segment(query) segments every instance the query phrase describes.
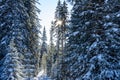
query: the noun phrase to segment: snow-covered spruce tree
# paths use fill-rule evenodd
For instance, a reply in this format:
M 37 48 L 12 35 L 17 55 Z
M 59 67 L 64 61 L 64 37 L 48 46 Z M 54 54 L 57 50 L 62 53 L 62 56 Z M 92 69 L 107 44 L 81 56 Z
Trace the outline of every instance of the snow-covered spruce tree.
M 44 26 L 42 37 L 42 43 L 40 52 L 41 52 L 40 58 L 41 62 L 41 68 L 45 70 L 46 73 L 47 66 L 46 62 L 47 60 L 46 59 L 48 50 L 47 52 L 47 45 L 46 40 L 47 42 L 46 30 Z M 44 66 L 44 67 L 43 68 L 43 66 Z
M 61 2 L 60 0 L 59 0 L 57 4 L 55 15 L 55 22 L 53 22 L 54 26 L 53 25 L 54 36 L 54 38 L 55 36 L 54 41 L 56 41 L 56 45 L 55 43 L 56 49 L 55 47 L 54 53 L 52 59 L 54 63 L 52 65 L 52 70 L 51 68 L 52 72 L 52 78 L 56 79 L 60 79 L 62 74 L 62 70 L 61 72 L 62 68 L 62 58 L 64 53 L 65 43 L 65 39 L 66 27 L 67 13 L 68 15 L 67 5 L 65 1 L 62 3 Z
M 7 19 L 7 18 L 11 18 L 9 13 L 11 13 L 6 11 L 8 11 L 10 7 L 6 4 L 6 0 L 4 1 L 0 1 L 0 33 L 1 31 L 0 36 L 0 59 L 1 61 L 2 57 L 3 59 L 6 54 L 6 51 L 5 53 L 6 49 L 5 51 L 6 48 L 8 44 L 5 43 L 9 42 L 10 39 L 6 39 L 8 38 L 8 35 L 5 35 L 10 33 L 10 28 L 8 24 L 12 23 Z M 8 16 L 10 17 L 6 17 L 6 18 L 5 20 L 5 16 Z M 5 15 L 5 13 L 6 13 L 6 14 Z M 7 33 L 6 34 L 6 32 L 7 32 Z M 1 64 L 0 63 L 0 65 L 1 65 Z
M 120 19 L 120 1 L 118 0 L 70 0 L 75 2 L 72 3 L 74 4 L 72 10 L 71 25 L 69 28 L 69 35 L 67 47 L 67 53 L 64 58 L 64 68 L 65 74 L 63 74 L 63 78 L 66 80 L 119 80 L 120 78 L 120 50 L 119 52 L 120 46 L 120 35 L 119 37 L 120 31 L 120 23 L 119 25 Z
M 20 57 L 22 57 L 22 54 L 19 53 L 16 47 L 15 43 L 15 39 L 14 38 L 16 37 L 12 38 L 8 47 L 10 47 L 8 49 L 8 53 L 6 55 L 3 59 L 4 60 L 3 67 L 1 67 L 2 69 L 0 77 L 0 80 L 23 80 L 24 78 L 22 77 L 24 77 L 22 72 L 23 68 Z
M 67 27 L 67 19 L 68 21 L 67 17 L 68 19 L 68 14 L 67 3 L 64 1 L 62 5 L 62 11 L 61 16 L 62 14 L 62 19 L 61 32 L 62 36 L 60 37 L 62 37 L 61 41 L 62 47 L 61 46 L 62 50 L 62 54 L 60 62 L 60 66 L 61 64 L 59 71 L 60 72 L 59 75 L 60 75 L 58 79 L 62 79 L 63 77 L 64 71 L 63 67 L 64 67 L 63 63 L 63 59 L 64 55 L 66 52 L 66 41 Z
M 42 55 L 45 53 L 47 53 L 47 45 L 46 41 L 47 41 L 46 31 L 45 26 L 43 30 L 42 40 L 41 53 L 41 57 L 42 59 Z
M 21 63 L 23 62 L 19 60 L 23 57 L 18 56 L 20 57 L 18 58 L 17 53 L 18 55 L 22 55 L 24 48 L 26 48 L 27 35 L 27 31 L 25 23 L 26 23 L 27 13 L 25 8 L 24 5 L 23 1 L 19 0 L 1 0 L 0 3 L 1 8 L 0 13 L 0 17 L 3 17 L 1 18 L 0 19 L 0 31 L 2 32 L 0 39 L 0 56 L 3 56 L 0 61 L 1 65 L 0 63 L 0 79 L 2 80 L 6 79 L 5 80 L 9 78 L 10 77 L 6 77 L 5 79 L 4 75 L 6 76 L 15 75 L 17 76 L 14 77 L 18 78 L 21 76 L 15 74 L 18 74 L 22 72 L 22 69 L 18 69 L 21 70 L 17 73 L 18 72 L 13 73 L 12 71 L 6 70 L 10 68 L 8 67 L 7 69 L 7 66 L 11 66 L 11 63 L 12 62 L 13 64 L 17 64 L 17 60 L 18 60 L 18 64 L 20 64 L 19 66 L 17 65 L 13 66 L 15 70 L 16 67 L 16 70 L 20 67 L 22 67 Z M 12 48 L 7 45 L 11 44 L 13 38 L 14 38 L 14 43 L 16 45 L 12 47 Z M 12 58 L 12 57 L 16 57 L 16 62 L 12 60 L 10 61 L 10 62 L 5 60 L 7 60 L 7 58 L 13 59 Z M 14 56 L 10 56 L 8 55 L 13 55 L 14 53 L 13 47 L 17 50 L 15 51 L 16 55 Z M 8 63 L 10 63 L 10 64 L 6 64 L 6 62 Z M 6 72 L 10 71 L 9 72 L 9 73 Z M 8 50 L 10 49 L 11 51 Z M 11 68 L 13 67 L 9 67 Z
M 54 21 L 51 22 L 50 35 L 50 44 L 48 49 L 49 51 L 48 50 L 47 63 L 47 74 L 48 76 L 52 76 L 51 72 L 52 73 L 53 73 L 52 70 L 52 65 L 53 65 L 55 61 L 54 58 L 55 51 L 55 47 L 54 40 L 55 42 L 54 38 L 55 38 L 54 34 L 54 30 L 55 26 Z
M 37 61 L 34 60 L 37 59 L 38 56 L 32 60 L 34 56 L 33 55 L 34 55 L 30 49 L 31 48 L 33 49 L 33 47 L 32 47 L 29 46 L 33 43 L 29 42 L 32 41 L 29 35 L 31 34 L 29 33 L 34 31 L 37 32 L 39 31 L 35 29 L 38 29 L 38 24 L 36 24 L 37 28 L 36 27 L 32 28 L 30 28 L 32 23 L 32 25 L 34 24 L 29 21 L 34 21 L 33 18 L 31 19 L 29 14 L 28 13 L 29 8 L 26 6 L 30 5 L 25 3 L 27 3 L 27 0 L 22 1 L 20 0 L 0 0 L 0 18 L 1 16 L 0 21 L 0 32 L 1 30 L 2 34 L 0 34 L 0 57 L 1 55 L 0 64 L 0 75 L 1 73 L 0 78 L 2 76 L 4 76 L 4 74 L 2 74 L 2 70 L 3 71 L 5 67 L 3 64 L 5 61 L 6 55 L 7 57 L 9 47 L 8 46 L 10 43 L 12 38 L 15 37 L 14 41 L 15 43 L 15 49 L 17 49 L 17 50 L 20 55 L 24 55 L 23 57 L 18 57 L 23 60 L 19 61 L 21 62 L 19 63 L 26 64 L 25 59 L 29 59 L 29 60 L 31 59 L 31 62 L 35 63 L 34 64 L 30 63 L 31 64 L 36 66 L 37 62 Z M 29 67 L 23 66 L 24 67 L 23 71 L 25 71 L 26 67 L 28 69 L 26 70 L 28 73 L 32 70 Z M 32 56 L 30 59 L 30 57 L 24 56 L 28 54 L 27 53 L 31 53 L 32 55 Z M 32 74 L 33 77 L 37 71 L 36 67 L 34 71 Z M 27 77 L 29 76 L 25 75 L 25 72 L 23 72 L 24 76 L 22 77 Z M 34 42 L 37 44 L 37 41 L 35 42 L 36 38 L 34 38 Z M 34 51 L 36 50 L 38 52 L 37 48 L 35 49 L 34 47 Z M 39 19 L 37 19 L 36 22 L 38 22 L 37 20 Z M 29 3 L 30 0 L 28 0 Z M 13 72 L 12 75 L 14 75 Z M 35 46 L 34 44 L 33 46 Z M 4 73 L 6 73 L 5 71 Z M 21 70 L 22 72 L 22 69 Z
M 27 44 L 28 49 L 27 49 L 24 51 L 28 53 L 24 54 L 24 63 L 25 69 L 24 71 L 26 75 L 27 79 L 33 78 L 36 74 L 37 76 L 37 74 L 39 70 L 39 52 L 40 54 L 39 45 L 39 37 L 40 31 L 39 31 L 41 26 L 40 26 L 38 17 L 37 16 L 37 12 L 39 12 L 39 10 L 36 6 L 36 4 L 37 0 L 25 0 L 24 3 L 25 7 L 26 7 L 29 18 L 28 16 L 27 21 L 27 28 L 29 32 Z
M 67 9 L 67 5 L 65 1 L 62 3 L 61 2 L 60 0 L 59 0 L 57 4 L 55 15 L 55 20 L 54 25 L 55 23 L 54 27 L 56 43 L 56 45 L 55 43 L 56 49 L 54 53 L 53 57 L 55 61 L 55 62 L 52 66 L 52 77 L 55 79 L 60 79 L 62 74 L 62 70 L 61 72 L 62 68 L 62 58 L 64 53 L 64 49 L 65 45 L 64 46 L 65 42 L 65 38 L 66 26 L 67 15 L 68 13 Z
M 60 0 L 58 0 L 58 1 L 55 13 L 55 17 L 56 19 L 60 19 L 61 17 L 60 13 L 62 12 L 62 5 Z
M 45 27 L 44 27 L 42 35 L 42 43 L 40 51 L 40 56 L 39 57 L 41 62 L 39 64 L 41 65 L 39 66 L 41 71 L 43 71 L 46 75 L 47 71 L 47 55 L 48 57 L 47 51 L 48 53 L 47 48 L 47 41 L 46 43 L 47 40 L 46 31 Z

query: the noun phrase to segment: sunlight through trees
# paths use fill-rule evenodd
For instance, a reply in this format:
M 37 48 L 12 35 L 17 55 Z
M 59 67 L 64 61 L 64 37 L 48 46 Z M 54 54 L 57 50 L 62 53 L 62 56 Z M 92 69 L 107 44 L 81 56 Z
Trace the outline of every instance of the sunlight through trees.
M 58 0 L 54 15 L 54 19 L 51 22 L 51 26 L 46 26 L 44 27 L 40 25 L 40 20 L 38 16 L 41 15 L 38 6 L 42 0 L 0 0 L 0 80 L 120 80 L 120 0 L 69 0 L 65 1 Z M 68 4 L 71 4 L 72 8 L 69 15 L 69 9 Z M 47 32 L 49 29 L 50 39 L 49 43 L 46 41 L 49 40 L 48 34 Z M 41 34 L 41 29 L 43 27 L 43 31 Z M 46 20 L 46 24 L 48 24 L 47 22 Z M 51 10 L 50 9 L 45 10 Z

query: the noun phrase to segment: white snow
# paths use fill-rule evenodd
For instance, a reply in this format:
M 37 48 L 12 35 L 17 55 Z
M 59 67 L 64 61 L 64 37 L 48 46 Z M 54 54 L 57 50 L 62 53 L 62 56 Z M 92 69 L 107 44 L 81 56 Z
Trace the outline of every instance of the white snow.
M 44 70 L 42 70 L 38 73 L 37 77 L 39 77 L 43 75 L 44 75 Z
M 106 19 L 110 19 L 110 16 L 108 15 L 105 16 Z
M 0 26 L 6 25 L 4 24 L 6 23 L 2 23 L 1 25 L 0 23 Z
M 85 25 L 89 25 L 91 23 L 89 22 L 85 22 Z
M 2 44 L 6 44 L 6 39 L 7 41 L 8 36 L 6 36 L 2 38 L 1 43 Z
M 6 41 L 5 40 L 0 43 L 2 44 L 6 44 Z
M 105 3 L 109 2 L 107 1 L 109 0 L 105 0 Z
M 89 51 L 90 51 L 94 48 L 96 48 L 97 44 L 97 42 L 95 42 L 90 46 Z
M 94 13 L 96 11 L 90 10 L 86 10 L 88 11 L 83 11 L 83 12 L 78 15 L 81 16 L 82 16 L 88 13 Z
M 74 7 L 75 9 L 79 8 L 79 5 L 77 5 Z
M 117 14 L 117 17 L 120 17 L 120 14 Z
M 112 30 L 116 32 L 117 30 L 118 32 L 118 28 L 112 28 Z
M 89 71 L 82 77 L 85 79 L 89 79 L 89 78 L 91 74 L 91 72 Z
M 77 31 L 72 34 L 72 35 L 76 36 L 79 32 L 80 31 Z
M 34 80 L 52 80 L 48 77 L 47 76 L 47 75 L 44 70 L 41 70 L 35 78 L 34 76 Z
M 109 23 L 105 23 L 104 26 L 112 26 L 113 24 L 113 22 L 107 22 Z
M 98 60 L 102 61 L 102 54 L 100 54 L 96 57 L 98 57 Z
M 10 68 L 10 69 L 7 70 L 10 72 L 12 72 L 14 70 Z

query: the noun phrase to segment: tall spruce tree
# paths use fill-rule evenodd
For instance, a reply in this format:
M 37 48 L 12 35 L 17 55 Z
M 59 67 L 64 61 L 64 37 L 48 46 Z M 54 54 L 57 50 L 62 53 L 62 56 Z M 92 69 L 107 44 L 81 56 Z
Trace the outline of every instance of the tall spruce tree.
M 24 48 L 23 49 L 23 45 L 25 45 L 24 41 L 26 40 L 25 38 L 27 34 L 27 32 L 25 26 L 25 22 L 26 22 L 25 20 L 27 16 L 27 15 L 24 5 L 23 1 L 17 0 L 6 0 L 2 1 L 4 0 L 0 1 L 1 10 L 0 11 L 0 17 L 3 17 L 1 18 L 0 19 L 0 31 L 2 31 L 2 32 L 0 40 L 0 47 L 1 45 L 0 50 L 1 48 L 0 52 L 0 56 L 2 56 L 0 62 L 1 63 L 0 68 L 1 68 L 0 75 L 1 73 L 0 78 L 2 80 L 6 80 L 10 78 L 11 77 L 17 79 L 20 77 L 24 77 L 22 76 L 21 76 L 18 74 L 22 72 L 22 69 L 19 68 L 22 67 L 22 61 L 20 61 L 21 57 L 19 56 L 18 58 L 18 55 L 22 55 L 22 53 L 21 53 Z M 14 45 L 10 46 L 13 41 L 13 37 L 14 38 L 14 42 L 15 46 Z
M 37 0 L 25 0 L 24 3 L 28 16 L 26 21 L 27 23 L 26 22 L 26 27 L 28 31 L 29 36 L 28 34 L 27 37 L 28 37 L 27 42 L 27 49 L 23 50 L 27 53 L 25 54 L 24 55 L 24 60 L 23 62 L 25 63 L 23 63 L 25 67 L 24 73 L 26 74 L 26 78 L 30 79 L 31 78 L 32 78 L 37 75 L 37 74 L 39 70 L 39 56 L 40 52 L 39 47 L 40 46 L 39 43 L 40 45 L 39 41 L 39 37 L 40 31 L 39 31 L 41 26 L 40 26 L 38 17 L 37 16 L 37 12 L 39 12 L 39 10 L 36 6 L 36 4 Z M 30 65 L 29 67 L 27 66 Z
M 115 1 L 113 0 L 70 0 L 73 1 L 73 5 L 74 3 L 72 10 L 71 25 L 69 28 L 69 34 L 67 48 L 67 53 L 64 58 L 64 69 L 65 73 L 63 74 L 63 78 L 66 80 L 111 80 L 119 80 L 120 78 L 120 63 L 119 65 L 120 59 L 120 53 L 118 49 L 120 49 L 120 39 L 119 35 L 120 31 L 120 24 L 118 23 L 120 20 L 120 1 L 118 0 Z
M 61 14 L 60 16 L 60 14 L 62 9 L 61 2 L 60 0 L 58 0 L 58 1 L 55 13 L 55 18 L 60 19 Z
M 52 76 L 51 72 L 52 73 L 53 73 L 52 70 L 52 65 L 54 62 L 54 58 L 53 58 L 55 53 L 55 49 L 54 40 L 54 29 L 55 25 L 53 21 L 51 22 L 50 35 L 50 42 L 48 54 L 47 61 L 47 74 L 48 76 Z
M 59 76 L 58 75 L 57 79 L 61 79 L 64 77 L 62 76 L 64 73 L 63 67 L 64 67 L 63 63 L 63 59 L 64 55 L 66 52 L 65 53 L 66 45 L 66 36 L 67 28 L 66 30 L 67 22 L 68 14 L 67 3 L 64 1 L 62 5 L 62 10 L 60 15 L 62 16 L 61 19 L 62 23 L 60 28 L 61 28 L 60 32 L 61 36 L 60 37 L 61 41 L 60 45 L 61 43 L 61 53 L 63 54 L 59 55 L 60 61 L 61 62 L 57 65 L 59 66 L 58 72 Z
M 34 23 L 38 22 L 38 20 L 36 17 L 32 17 L 37 15 L 35 15 L 37 8 L 35 8 L 35 0 L 23 0 L 25 1 L 17 0 L 0 0 L 0 17 L 3 17 L 1 18 L 0 19 L 0 32 L 1 30 L 2 34 L 0 34 L 0 75 L 1 73 L 0 78 L 2 80 L 10 79 L 9 77 L 5 77 L 3 76 L 7 76 L 11 75 L 12 79 L 13 79 L 12 75 L 13 77 L 14 75 L 15 79 L 30 78 L 30 76 L 34 77 L 37 72 L 37 68 L 36 64 L 38 63 L 38 60 L 35 60 L 39 57 L 37 56 L 38 52 L 38 47 L 35 45 L 39 43 L 37 42 L 38 38 L 38 34 L 39 30 L 38 31 L 39 25 Z M 12 41 L 14 38 L 14 42 L 15 46 L 11 47 L 8 46 Z M 7 66 L 11 66 L 11 63 L 14 65 L 15 64 L 16 64 L 15 66 L 11 67 L 6 68 Z M 19 76 L 19 72 L 20 74 L 22 71 L 24 75 L 23 76 Z M 32 6 L 28 6 L 30 5 L 31 2 Z M 7 59 L 11 59 L 10 60 L 9 62 Z M 33 34 L 31 34 L 35 32 L 37 33 Z M 19 69 L 21 71 L 16 71 Z M 32 75 L 27 75 L 29 73 Z M 6 64 L 6 63 L 10 63 L 10 64 Z M 9 68 L 11 68 L 10 70 L 9 72 Z M 28 67 L 26 66 L 31 65 Z M 23 69 L 19 68 L 22 67 Z M 34 8 L 34 12 L 33 9 L 33 7 Z M 32 13 L 33 11 L 34 13 L 34 14 Z M 34 24 L 32 22 L 33 20 Z M 31 38 L 32 35 L 32 40 Z M 15 54 L 14 56 L 12 55 Z M 31 67 L 33 68 L 28 68 Z M 34 66 L 34 71 L 33 69 Z M 32 10 L 30 10 L 31 8 Z M 30 14 L 31 12 L 31 16 Z M 37 38 L 36 36 L 37 34 Z M 32 44 L 32 48 L 31 46 Z M 36 46 L 37 48 L 35 48 Z M 15 60 L 14 62 L 14 58 Z M 36 54 L 35 52 L 36 51 Z M 30 56 L 27 56 L 28 55 Z M 15 72 L 12 72 L 13 71 Z M 20 77 L 22 78 L 19 78 Z
M 44 70 L 44 73 L 48 72 L 47 71 L 47 54 L 48 56 L 47 52 L 48 53 L 47 49 L 47 45 L 46 40 L 47 42 L 46 30 L 44 26 L 42 37 L 42 41 L 41 50 L 40 60 L 41 58 L 41 64 L 40 62 L 41 66 L 41 69 Z
M 56 48 L 55 53 L 55 57 L 52 58 L 55 58 L 55 63 L 53 65 L 52 69 L 53 73 L 51 73 L 55 75 L 51 76 L 55 79 L 61 79 L 62 71 L 62 61 L 64 53 L 65 44 L 65 40 L 66 28 L 67 15 L 68 15 L 67 5 L 65 1 L 62 3 L 61 2 L 60 0 L 59 0 L 57 4 L 55 15 L 55 20 L 54 25 L 55 23 L 54 29 L 56 36 L 56 45 L 55 43 Z

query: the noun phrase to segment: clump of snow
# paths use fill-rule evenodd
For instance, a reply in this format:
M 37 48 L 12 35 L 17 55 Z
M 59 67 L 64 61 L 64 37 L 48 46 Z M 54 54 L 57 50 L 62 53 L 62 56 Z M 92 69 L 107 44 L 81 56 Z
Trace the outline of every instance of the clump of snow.
M 118 31 L 118 28 L 113 28 L 111 29 L 115 32 Z
M 89 22 L 85 22 L 85 25 L 89 25 L 91 23 Z
M 39 77 L 43 75 L 44 75 L 44 70 L 42 70 L 38 73 L 37 77 Z
M 90 51 L 97 46 L 97 42 L 95 42 L 89 47 L 89 51 Z
M 100 54 L 97 56 L 98 60 L 102 61 L 103 57 L 103 56 L 104 55 Z
M 105 0 L 105 3 L 109 2 L 107 1 L 109 0 Z
M 76 36 L 79 32 L 80 31 L 78 31 L 75 32 L 70 35 Z
M 108 15 L 105 16 L 106 19 L 110 19 L 110 16 Z
M 2 23 L 1 25 L 0 23 L 0 26 L 4 26 L 5 24 L 6 23 Z
M 115 27 L 119 27 L 119 25 L 112 22 L 107 22 L 109 23 L 106 23 L 102 26 L 109 27 L 110 26 Z
M 46 70 L 41 70 L 35 78 L 34 76 L 34 80 L 52 80 L 48 77 L 47 76 L 47 75 L 45 71 Z
M 6 39 L 7 41 L 8 36 L 6 36 L 2 38 L 1 43 L 2 44 L 6 44 Z
M 79 5 L 77 5 L 73 7 L 76 9 L 79 8 Z
M 82 77 L 85 79 L 89 79 L 90 78 L 91 72 L 89 71 Z
M 83 11 L 83 12 L 78 15 L 81 16 L 82 16 L 88 13 L 94 13 L 96 11 L 90 10 L 86 10 L 88 11 Z
M 117 17 L 120 17 L 120 14 L 117 14 Z
M 112 26 L 113 22 L 110 22 L 106 23 L 102 26 L 106 26 L 107 27 L 108 26 Z

